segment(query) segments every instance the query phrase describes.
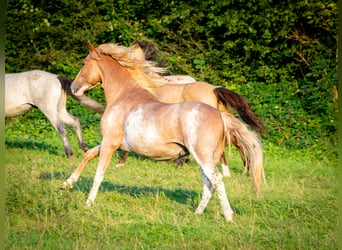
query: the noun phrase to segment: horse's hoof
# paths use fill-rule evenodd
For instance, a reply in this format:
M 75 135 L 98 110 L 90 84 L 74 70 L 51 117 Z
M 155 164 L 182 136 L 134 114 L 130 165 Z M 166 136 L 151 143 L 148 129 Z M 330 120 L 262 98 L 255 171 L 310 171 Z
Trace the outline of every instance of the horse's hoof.
M 195 212 L 195 214 L 202 214 L 203 212 L 203 210 L 202 210 L 198 208 L 197 208 Z
M 87 152 L 89 150 L 86 143 L 83 143 L 79 144 L 79 146 L 80 147 L 82 151 Z
M 85 206 L 86 207 L 91 207 L 93 203 L 92 201 L 88 200 L 87 199 Z
M 68 152 L 70 153 L 66 153 L 67 158 L 71 158 L 73 156 L 73 152 Z
M 224 213 L 224 217 L 227 222 L 233 222 L 233 214 L 235 213 Z
M 68 190 L 72 188 L 72 185 L 67 182 L 65 182 L 61 185 L 60 189 L 63 190 Z
M 223 173 L 223 176 L 226 177 L 231 177 L 231 174 L 229 173 Z
M 183 167 L 183 165 L 184 165 L 182 160 L 176 160 L 176 167 L 180 167 L 179 168 Z

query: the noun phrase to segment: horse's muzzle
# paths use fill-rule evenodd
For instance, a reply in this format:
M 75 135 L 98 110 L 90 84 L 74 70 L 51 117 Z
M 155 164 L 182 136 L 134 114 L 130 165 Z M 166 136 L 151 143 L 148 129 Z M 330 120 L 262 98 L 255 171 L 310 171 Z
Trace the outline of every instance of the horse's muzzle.
M 76 82 L 72 82 L 71 86 L 70 87 L 73 95 L 78 96 L 82 95 L 84 93 L 80 93 L 80 89 L 82 88 L 80 84 Z

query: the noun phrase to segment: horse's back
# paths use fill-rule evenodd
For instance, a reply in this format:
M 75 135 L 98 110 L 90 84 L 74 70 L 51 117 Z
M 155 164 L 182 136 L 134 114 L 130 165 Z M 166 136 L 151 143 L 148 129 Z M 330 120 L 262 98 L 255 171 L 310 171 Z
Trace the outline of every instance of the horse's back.
M 154 94 L 157 96 L 158 100 L 164 103 L 174 103 L 181 102 L 185 101 L 183 95 L 184 89 L 187 84 L 165 84 L 160 86 L 154 90 Z
M 171 75 L 167 76 L 162 76 L 166 79 L 171 83 L 174 84 L 186 84 L 196 82 L 196 80 L 190 76 L 186 75 Z
M 219 104 L 217 99 L 213 91 L 213 89 L 216 87 L 206 82 L 192 82 L 194 83 L 182 84 L 166 84 L 159 87 L 154 91 L 156 95 L 161 102 L 169 103 L 173 103 L 189 101 L 196 101 L 205 103 L 215 108 L 219 108 Z
M 213 107 L 217 108 L 217 100 L 213 92 L 214 86 L 208 83 L 204 82 L 197 82 L 186 85 L 184 89 L 183 98 L 187 101 L 193 100 L 205 103 Z
M 58 79 L 56 74 L 50 73 L 45 71 L 37 70 L 28 71 L 17 73 L 9 73 L 5 74 L 5 87 L 6 94 L 14 92 L 16 93 L 29 92 L 33 89 L 38 92 L 40 88 L 41 90 L 43 87 L 46 92 L 46 88 L 52 85 L 58 84 Z

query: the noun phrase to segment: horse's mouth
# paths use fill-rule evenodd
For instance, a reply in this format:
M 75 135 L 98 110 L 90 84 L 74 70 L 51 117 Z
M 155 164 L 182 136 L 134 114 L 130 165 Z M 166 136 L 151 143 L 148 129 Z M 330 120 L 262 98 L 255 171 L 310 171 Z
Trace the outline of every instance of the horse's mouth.
M 72 89 L 72 91 L 73 95 L 78 96 L 82 96 L 87 89 L 89 89 L 88 86 L 87 87 L 86 85 L 75 89 Z
M 73 89 L 72 88 L 72 93 L 76 96 L 80 96 L 84 95 L 84 92 L 93 88 L 99 85 L 100 83 L 101 85 L 101 82 L 97 82 L 96 84 L 89 86 L 90 85 L 79 86 L 77 89 L 77 87 Z

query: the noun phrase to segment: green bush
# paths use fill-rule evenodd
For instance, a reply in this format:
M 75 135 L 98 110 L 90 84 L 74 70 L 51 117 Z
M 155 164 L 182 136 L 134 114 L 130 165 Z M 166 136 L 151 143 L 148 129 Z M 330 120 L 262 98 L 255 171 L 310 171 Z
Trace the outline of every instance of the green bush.
M 92 0 L 85 3 L 74 0 L 63 0 L 48 2 L 25 0 L 7 2 L 6 43 L 6 72 L 16 72 L 34 69 L 40 69 L 68 76 L 74 78 L 81 66 L 81 62 L 88 52 L 86 44 L 88 39 L 96 45 L 109 42 L 113 42 L 128 46 L 138 40 L 148 40 L 157 44 L 160 50 L 158 55 L 162 65 L 169 67 L 169 74 L 188 74 L 198 79 L 235 90 L 245 96 L 255 111 L 269 128 L 269 133 L 264 140 L 297 148 L 304 147 L 331 140 L 336 145 L 337 83 L 336 67 L 337 35 L 337 4 L 334 0 L 314 1 L 300 0 L 272 1 L 268 0 L 256 1 L 229 0 L 221 1 L 185 1 L 179 0 L 171 1 L 139 0 L 131 3 L 123 0 L 112 1 Z M 96 90 L 91 94 L 103 101 L 102 90 Z M 82 117 L 84 111 L 73 105 L 71 109 Z

